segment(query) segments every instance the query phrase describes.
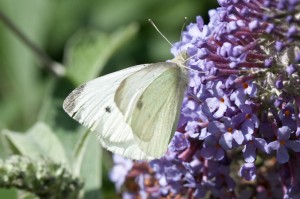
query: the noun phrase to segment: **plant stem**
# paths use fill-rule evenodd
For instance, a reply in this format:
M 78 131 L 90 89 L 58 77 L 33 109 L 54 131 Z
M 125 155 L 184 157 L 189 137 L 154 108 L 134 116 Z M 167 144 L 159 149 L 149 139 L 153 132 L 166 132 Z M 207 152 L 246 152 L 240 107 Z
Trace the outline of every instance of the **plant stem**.
M 0 21 L 1 21 L 28 47 L 44 64 L 44 68 L 45 67 L 56 75 L 60 77 L 65 75 L 65 68 L 59 63 L 53 60 L 41 49 L 36 45 L 24 34 L 22 32 L 0 9 Z

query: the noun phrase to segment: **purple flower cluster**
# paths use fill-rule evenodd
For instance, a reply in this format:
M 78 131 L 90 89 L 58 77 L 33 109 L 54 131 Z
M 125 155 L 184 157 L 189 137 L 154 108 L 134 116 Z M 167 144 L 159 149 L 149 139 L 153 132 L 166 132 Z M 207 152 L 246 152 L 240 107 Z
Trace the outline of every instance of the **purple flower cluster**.
M 186 51 L 189 58 L 186 63 L 190 69 L 190 83 L 183 102 L 180 121 L 176 132 L 165 156 L 158 160 L 150 161 L 148 172 L 140 173 L 135 179 L 139 188 L 138 195 L 153 198 L 183 198 L 201 198 L 205 197 L 220 198 L 300 198 L 300 149 L 300 37 L 300 0 L 218 0 L 221 7 L 209 12 L 210 22 L 205 26 L 201 17 L 197 17 L 195 24 L 190 24 L 182 36 L 182 41 L 176 44 L 171 53 L 177 56 Z M 147 176 L 151 178 L 154 183 L 145 187 Z M 125 194 L 138 194 L 125 189 Z M 131 171 L 138 169 L 133 166 Z

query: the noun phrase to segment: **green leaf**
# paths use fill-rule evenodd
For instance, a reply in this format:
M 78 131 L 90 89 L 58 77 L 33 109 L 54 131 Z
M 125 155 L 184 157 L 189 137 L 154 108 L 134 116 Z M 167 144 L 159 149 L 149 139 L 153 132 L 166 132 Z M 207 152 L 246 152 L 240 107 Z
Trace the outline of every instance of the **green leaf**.
M 54 163 L 65 164 L 69 169 L 69 162 L 67 158 L 63 147 L 60 141 L 57 137 L 47 125 L 43 123 L 38 122 L 30 129 L 25 133 L 21 133 L 15 132 L 8 130 L 2 130 L 2 134 L 7 147 L 15 154 L 27 156 L 35 160 L 39 160 L 42 157 L 50 158 Z
M 15 189 L 6 189 L 0 188 L 0 194 L 1 198 L 17 199 L 17 190 Z
M 77 85 L 82 83 L 90 79 L 97 77 L 110 57 L 112 56 L 114 52 L 120 48 L 124 43 L 128 41 L 137 33 L 138 27 L 136 24 L 132 24 L 124 28 L 121 28 L 111 34 L 109 34 L 95 30 L 81 30 L 70 39 L 66 47 L 65 53 L 65 57 L 64 62 L 67 67 L 67 77 Z
M 39 59 L 32 52 L 9 28 L 2 23 L 0 23 L 0 54 L 1 60 L 0 67 L 1 71 L 0 76 L 0 96 L 4 95 L 5 101 L 10 101 L 17 104 L 17 111 L 11 112 L 7 118 L 3 122 L 5 126 L 9 126 L 13 123 L 15 129 L 23 129 L 28 127 L 35 121 L 38 108 L 37 108 L 41 100 L 41 95 L 43 83 L 42 79 L 38 75 L 41 69 L 36 65 L 39 63 Z M 45 39 L 49 33 L 47 29 L 47 22 L 53 14 L 49 8 L 51 3 L 50 1 L 42 1 L 30 0 L 26 1 L 14 0 L 0 0 L 0 6 L 1 10 L 20 30 L 24 34 L 35 44 L 40 47 L 43 46 Z
M 85 155 L 89 140 L 91 132 L 88 130 L 86 130 L 81 136 L 78 141 L 73 152 L 74 156 L 74 160 L 73 169 L 75 175 L 79 176 L 84 156 Z
M 85 198 L 87 199 L 100 198 L 100 189 L 102 185 L 102 180 L 101 182 L 102 176 L 101 170 L 102 154 L 102 150 L 98 141 L 95 137 L 95 133 L 88 130 L 85 130 L 78 142 L 74 150 L 74 158 L 75 160 L 73 166 L 74 174 L 80 176 L 85 179 Z

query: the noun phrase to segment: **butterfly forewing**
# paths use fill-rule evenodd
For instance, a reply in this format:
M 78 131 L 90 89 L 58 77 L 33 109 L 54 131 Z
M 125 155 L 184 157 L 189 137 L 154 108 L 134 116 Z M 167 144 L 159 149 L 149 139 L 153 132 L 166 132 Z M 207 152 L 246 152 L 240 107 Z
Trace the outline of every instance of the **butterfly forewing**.
M 131 128 L 125 121 L 123 114 L 122 114 L 114 101 L 115 94 L 122 81 L 134 73 L 147 67 L 149 65 L 139 65 L 103 76 L 86 83 L 74 90 L 65 100 L 63 106 L 64 110 L 73 118 L 85 126 L 98 133 L 99 140 L 103 147 L 104 147 L 111 151 L 133 159 L 152 159 L 154 158 L 146 154 L 140 149 L 135 141 Z

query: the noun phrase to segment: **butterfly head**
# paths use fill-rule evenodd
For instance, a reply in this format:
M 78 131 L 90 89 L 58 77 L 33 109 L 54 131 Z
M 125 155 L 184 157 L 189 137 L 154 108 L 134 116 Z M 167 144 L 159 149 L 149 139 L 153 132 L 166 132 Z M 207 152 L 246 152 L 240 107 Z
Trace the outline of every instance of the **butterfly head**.
M 181 67 L 186 68 L 187 64 L 187 62 L 189 58 L 188 53 L 187 55 L 186 51 L 182 51 L 178 53 L 171 61 L 175 63 Z

